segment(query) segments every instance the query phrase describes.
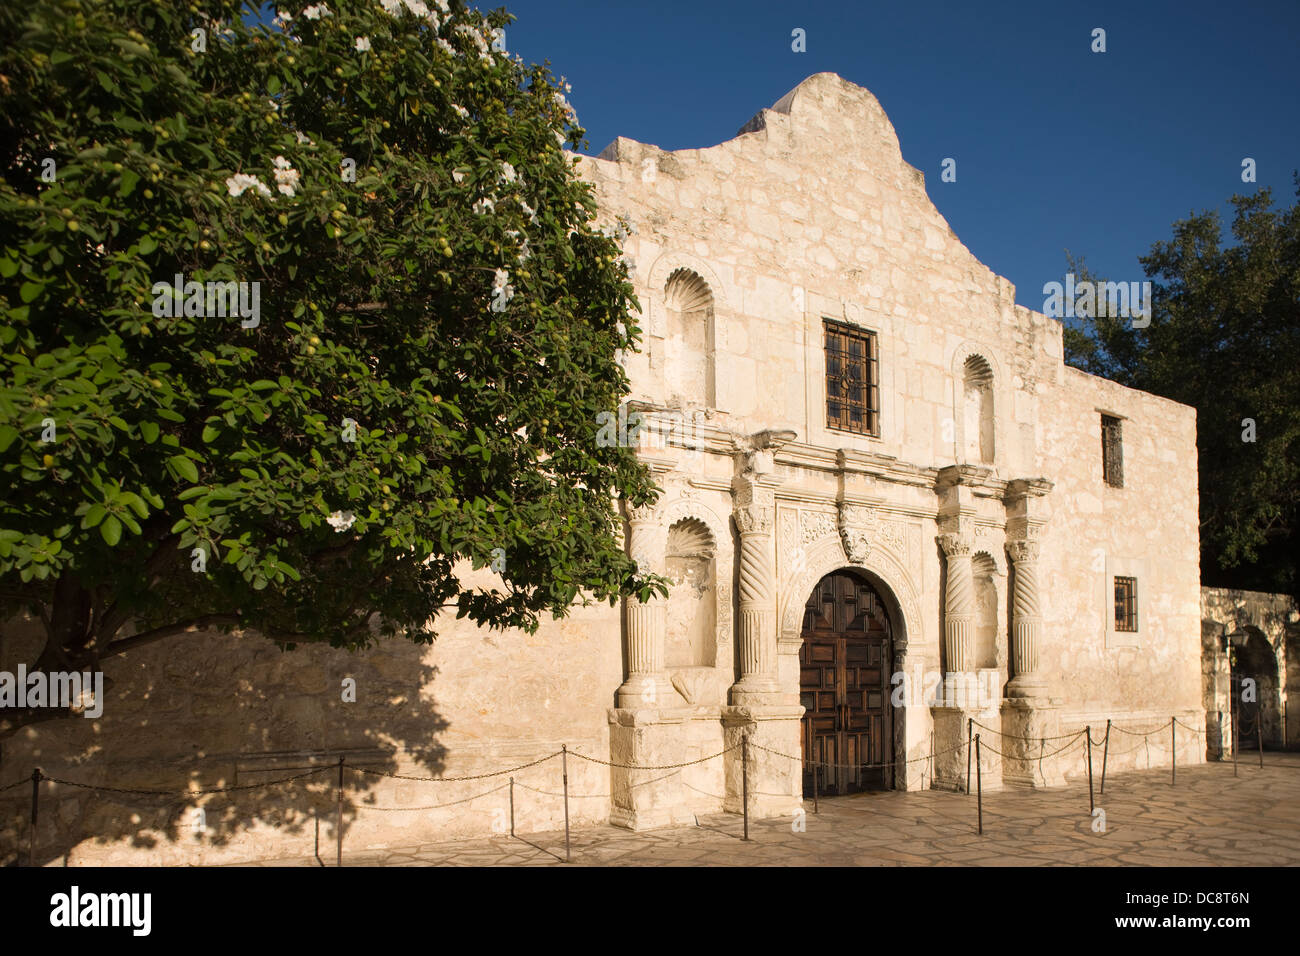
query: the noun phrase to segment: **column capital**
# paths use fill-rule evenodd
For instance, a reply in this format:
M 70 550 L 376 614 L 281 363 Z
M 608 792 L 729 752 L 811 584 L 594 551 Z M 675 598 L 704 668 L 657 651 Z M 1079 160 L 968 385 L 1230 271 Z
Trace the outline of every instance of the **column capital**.
M 937 535 L 937 540 L 947 557 L 965 557 L 970 555 L 974 545 L 974 536 L 966 532 L 950 532 Z
M 1035 538 L 1025 538 L 1007 542 L 1006 549 L 1014 565 L 1019 565 L 1023 563 L 1036 561 L 1040 554 L 1040 542 Z

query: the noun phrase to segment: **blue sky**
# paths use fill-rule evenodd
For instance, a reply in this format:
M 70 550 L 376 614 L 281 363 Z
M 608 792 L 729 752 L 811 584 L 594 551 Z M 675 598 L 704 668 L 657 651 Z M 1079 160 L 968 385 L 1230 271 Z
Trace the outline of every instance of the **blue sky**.
M 1138 257 L 1189 213 L 1210 207 L 1226 211 L 1229 196 L 1269 185 L 1278 204 L 1294 203 L 1292 171 L 1300 167 L 1300 0 L 1154 0 L 955 3 L 787 2 L 764 0 L 517 0 L 477 4 L 481 10 L 503 5 L 518 17 L 507 33 L 507 47 L 531 61 L 547 60 L 574 85 L 571 98 L 596 153 L 619 134 L 668 149 L 710 146 L 731 138 L 748 119 L 813 73 L 831 70 L 875 93 L 896 127 L 905 160 L 924 172 L 930 197 L 963 242 L 984 263 L 1016 284 L 1019 303 L 1041 310 L 1043 283 L 1063 279 L 1067 247 L 1112 281 L 1143 279 Z M 957 182 L 940 181 L 943 158 L 957 159 Z M 1241 182 L 1244 157 L 1256 159 L 1257 184 Z M 1093 28 L 1106 29 L 1107 53 L 1092 53 Z M 806 30 L 807 53 L 791 52 L 791 31 Z

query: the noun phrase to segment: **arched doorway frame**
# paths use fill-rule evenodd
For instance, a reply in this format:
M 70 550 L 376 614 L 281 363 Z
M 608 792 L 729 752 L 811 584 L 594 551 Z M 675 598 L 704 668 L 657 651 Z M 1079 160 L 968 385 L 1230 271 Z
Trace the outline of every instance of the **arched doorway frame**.
M 911 675 L 908 663 L 909 645 L 917 650 L 924 639 L 919 597 L 913 581 L 904 564 L 888 547 L 873 545 L 864 562 L 854 563 L 847 558 L 838 533 L 804 546 L 802 566 L 782 581 L 778 594 L 778 653 L 794 656 L 793 666 L 780 668 L 782 692 L 797 702 L 800 691 L 799 651 L 802 645 L 802 611 L 815 586 L 825 575 L 841 570 L 858 573 L 876 590 L 890 619 L 893 658 L 891 674 L 901 672 Z M 893 760 L 897 762 L 893 785 L 894 789 L 919 789 L 921 784 L 911 782 L 914 774 L 903 771 L 912 769 L 901 762 L 908 759 L 910 723 L 924 724 L 928 735 L 928 714 L 916 713 L 924 707 L 914 692 L 893 713 L 891 751 Z

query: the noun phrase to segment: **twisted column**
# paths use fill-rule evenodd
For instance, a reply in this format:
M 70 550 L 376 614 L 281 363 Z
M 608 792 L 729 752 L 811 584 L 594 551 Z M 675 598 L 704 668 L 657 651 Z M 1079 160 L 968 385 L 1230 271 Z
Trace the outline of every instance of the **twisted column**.
M 964 673 L 972 670 L 975 657 L 974 635 L 975 615 L 974 586 L 971 555 L 973 541 L 969 535 L 957 533 L 939 535 L 939 542 L 946 556 L 945 623 L 945 649 L 948 672 Z
M 773 490 L 751 480 L 737 484 L 734 514 L 740 537 L 738 580 L 739 627 L 738 642 L 741 675 L 731 692 L 732 704 L 764 703 L 776 691 L 775 658 L 776 637 L 773 532 L 775 506 Z
M 1008 552 L 1014 567 L 1013 584 L 1012 658 L 1014 675 L 1007 687 L 1008 697 L 1033 697 L 1044 693 L 1046 683 L 1039 671 L 1039 647 L 1042 628 L 1042 616 L 1037 575 L 1037 561 L 1040 546 L 1036 540 L 1018 540 L 1008 543 Z
M 625 599 L 628 678 L 618 690 L 619 707 L 654 706 L 668 703 L 660 699 L 660 692 L 668 683 L 665 670 L 666 609 L 663 599 L 656 595 L 645 603 L 630 597 Z M 659 515 L 653 507 L 634 508 L 628 511 L 629 528 L 628 551 L 640 570 L 656 571 L 662 552 Z

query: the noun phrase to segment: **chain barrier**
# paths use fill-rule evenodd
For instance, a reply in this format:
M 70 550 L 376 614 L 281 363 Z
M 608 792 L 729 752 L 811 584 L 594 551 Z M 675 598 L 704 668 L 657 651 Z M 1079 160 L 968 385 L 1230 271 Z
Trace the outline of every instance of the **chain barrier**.
M 691 761 L 674 764 L 660 765 L 621 764 L 616 762 L 606 761 L 576 752 L 570 752 L 572 756 L 578 757 L 589 762 L 615 768 L 638 770 L 659 770 L 678 769 L 703 763 L 715 759 L 740 748 L 743 744 L 736 744 L 721 752 Z
M 31 783 L 31 777 L 25 779 L 21 779 L 5 786 L 0 787 L 0 793 L 3 793 L 11 789 L 13 789 L 23 785 Z
M 362 810 L 386 812 L 398 812 L 434 810 L 467 803 L 509 788 L 511 783 L 507 782 L 487 791 L 468 797 L 435 805 L 406 807 L 387 807 L 357 803 L 353 805 L 356 810 Z
M 170 797 L 185 797 L 244 791 L 275 786 L 312 776 L 324 771 L 337 769 L 330 766 L 321 766 L 313 770 L 278 780 L 254 784 L 180 791 L 169 791 L 129 788 L 121 788 L 93 785 L 67 780 L 42 774 L 39 780 L 77 788 L 102 792 Z
M 842 764 L 814 761 L 810 761 L 811 765 L 833 769 L 880 769 L 930 760 L 936 757 L 963 750 L 968 746 L 966 742 L 962 742 L 956 747 L 911 759 L 874 764 Z M 803 757 L 797 757 L 767 748 L 760 744 L 751 742 L 751 746 L 759 750 L 797 762 L 803 763 Z
M 1023 763 L 1040 762 L 1046 758 L 1053 757 L 1065 752 L 1078 743 L 1079 739 L 1085 736 L 1085 730 L 1074 733 L 1072 741 L 1052 752 L 1035 754 L 1020 757 L 1004 754 L 994 748 L 990 745 L 981 741 L 981 750 L 987 750 L 1005 759 Z M 1051 738 L 1025 738 L 1021 737 L 1016 739 L 1031 742 L 1036 740 L 1053 739 Z
M 1020 740 L 1028 739 L 1035 740 L 1051 741 L 1071 738 L 1077 736 L 1078 732 L 1050 737 L 1037 737 L 1027 738 L 1018 735 L 1006 734 L 992 728 L 986 727 L 978 722 L 971 720 L 973 726 L 982 730 L 1004 737 Z
M 423 782 L 462 782 L 486 779 L 512 773 L 538 765 L 561 755 L 561 751 L 557 751 L 541 758 L 515 767 L 488 773 L 455 777 L 423 777 L 401 774 L 361 767 L 345 767 L 345 769 L 360 773 L 396 779 Z

